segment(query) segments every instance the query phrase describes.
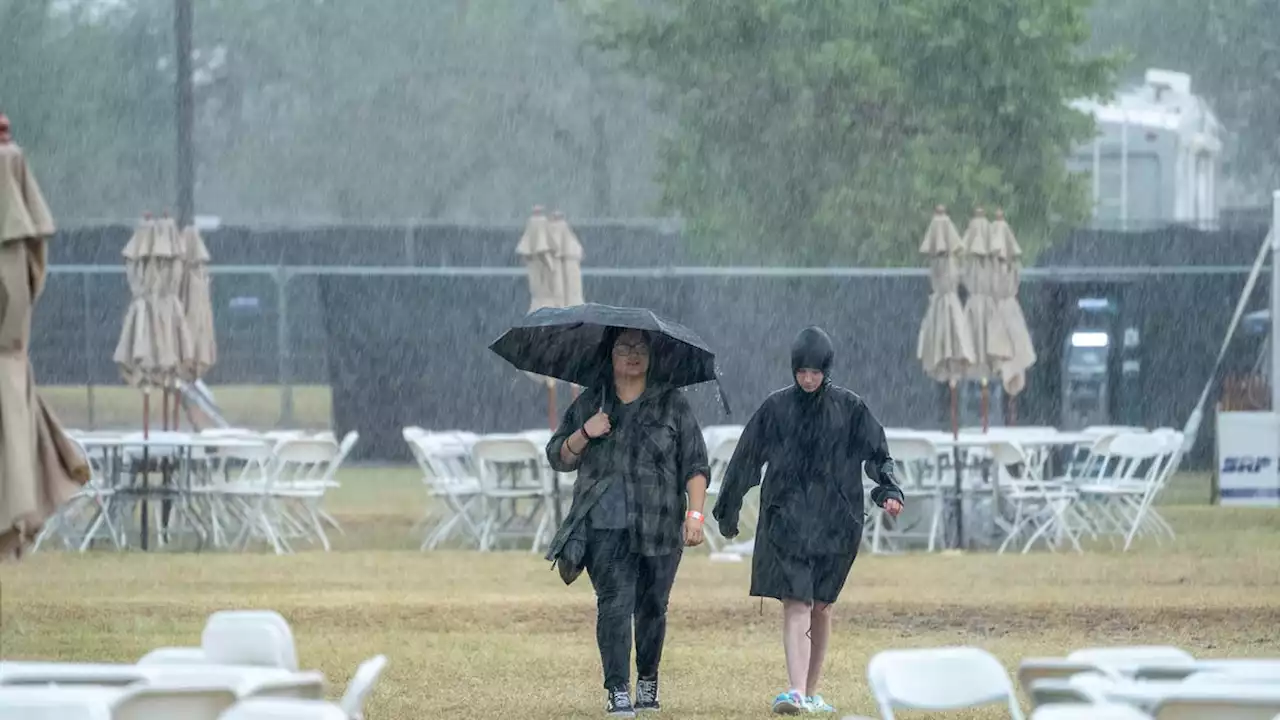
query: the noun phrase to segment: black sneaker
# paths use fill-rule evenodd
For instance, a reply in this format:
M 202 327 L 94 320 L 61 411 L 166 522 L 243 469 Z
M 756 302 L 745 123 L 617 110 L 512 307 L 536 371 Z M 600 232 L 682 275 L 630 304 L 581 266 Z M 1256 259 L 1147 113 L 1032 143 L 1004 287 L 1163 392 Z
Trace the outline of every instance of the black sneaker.
M 630 696 L 629 689 L 624 686 L 607 692 L 607 696 L 606 715 L 610 717 L 629 718 L 634 718 L 636 714 Z
M 642 679 L 638 680 L 637 684 L 635 704 L 636 712 L 657 711 L 661 709 L 658 693 L 658 680 L 655 678 L 650 680 Z

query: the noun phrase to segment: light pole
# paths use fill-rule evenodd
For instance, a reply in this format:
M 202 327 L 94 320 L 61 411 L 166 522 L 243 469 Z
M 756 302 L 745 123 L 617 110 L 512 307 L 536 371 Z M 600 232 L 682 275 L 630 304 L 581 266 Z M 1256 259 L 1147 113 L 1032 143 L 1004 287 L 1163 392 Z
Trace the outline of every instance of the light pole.
M 193 86 L 191 63 L 193 40 L 193 17 L 192 0 L 175 0 L 174 11 L 174 27 L 176 50 L 176 153 L 177 219 L 180 229 L 194 223 L 194 193 L 195 175 L 193 137 L 194 113 Z

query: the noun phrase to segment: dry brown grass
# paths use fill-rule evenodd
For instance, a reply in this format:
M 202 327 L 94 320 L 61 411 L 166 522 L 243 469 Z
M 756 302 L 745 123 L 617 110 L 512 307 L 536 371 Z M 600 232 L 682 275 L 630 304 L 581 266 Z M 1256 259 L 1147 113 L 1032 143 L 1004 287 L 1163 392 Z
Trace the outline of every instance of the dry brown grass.
M 195 645 L 207 614 L 226 607 L 268 607 L 280 610 L 294 626 L 302 664 L 325 671 L 337 695 L 360 660 L 384 652 L 392 661 L 369 707 L 372 720 L 444 717 L 600 717 L 602 700 L 593 629 L 593 597 L 585 580 L 567 589 L 539 558 L 527 553 L 418 553 L 409 532 L 424 502 L 413 472 L 396 469 L 349 471 L 331 505 L 348 530 L 333 553 L 304 552 L 284 557 L 250 554 L 40 554 L 21 565 L 0 569 L 0 648 L 4 657 L 131 661 L 158 645 Z M 1127 555 L 1105 552 L 1087 555 L 863 557 L 841 601 L 824 694 L 845 713 L 873 713 L 864 678 L 867 661 L 878 649 L 972 643 L 992 651 L 1011 667 L 1023 656 L 1056 654 L 1088 644 L 1173 643 L 1202 656 L 1280 656 L 1280 517 L 1276 513 L 1187 506 L 1164 510 L 1182 533 L 1174 548 L 1145 547 Z M 769 701 L 784 682 L 777 606 L 745 597 L 749 565 L 714 564 L 700 551 L 685 558 L 673 597 L 663 683 L 667 715 L 685 718 L 765 718 Z M 995 711 L 952 717 L 997 718 Z
M 139 390 L 122 385 L 104 385 L 91 388 L 84 386 L 42 386 L 39 390 L 66 426 L 79 429 L 137 427 L 141 424 L 142 400 Z M 211 389 L 225 417 L 233 426 L 268 429 L 281 425 L 281 387 L 274 385 L 214 385 Z M 328 386 L 299 385 L 293 387 L 293 421 L 289 426 L 306 429 L 327 429 L 331 423 L 331 392 Z M 153 395 L 153 418 L 159 418 L 159 393 Z

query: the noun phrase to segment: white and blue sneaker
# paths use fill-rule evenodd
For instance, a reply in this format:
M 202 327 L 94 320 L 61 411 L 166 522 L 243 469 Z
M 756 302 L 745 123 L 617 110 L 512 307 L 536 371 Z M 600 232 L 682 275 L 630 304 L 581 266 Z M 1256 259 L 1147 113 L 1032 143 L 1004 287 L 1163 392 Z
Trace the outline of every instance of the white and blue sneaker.
M 772 710 L 774 714 L 789 715 L 799 714 L 808 711 L 808 706 L 802 695 L 797 691 L 787 691 L 779 694 L 773 701 Z
M 824 700 L 821 695 L 816 695 L 805 698 L 805 702 L 809 713 L 830 714 L 834 714 L 837 710 Z
M 607 691 L 606 704 L 606 714 L 609 717 L 620 718 L 636 718 L 636 713 L 630 695 L 629 688 L 624 686 Z

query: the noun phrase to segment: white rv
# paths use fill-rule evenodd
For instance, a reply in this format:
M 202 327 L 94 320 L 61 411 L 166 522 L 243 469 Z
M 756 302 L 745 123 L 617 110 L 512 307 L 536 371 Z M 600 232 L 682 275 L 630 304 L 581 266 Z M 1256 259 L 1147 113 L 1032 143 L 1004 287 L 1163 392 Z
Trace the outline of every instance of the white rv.
M 1094 227 L 1108 229 L 1139 230 L 1179 224 L 1210 228 L 1218 222 L 1220 202 L 1218 194 L 1224 132 L 1206 101 L 1192 94 L 1189 74 L 1150 68 L 1142 85 L 1119 93 L 1108 104 L 1086 99 L 1074 101 L 1071 106 L 1095 117 L 1099 132 L 1093 142 L 1077 147 L 1068 160 L 1069 169 L 1091 175 Z

